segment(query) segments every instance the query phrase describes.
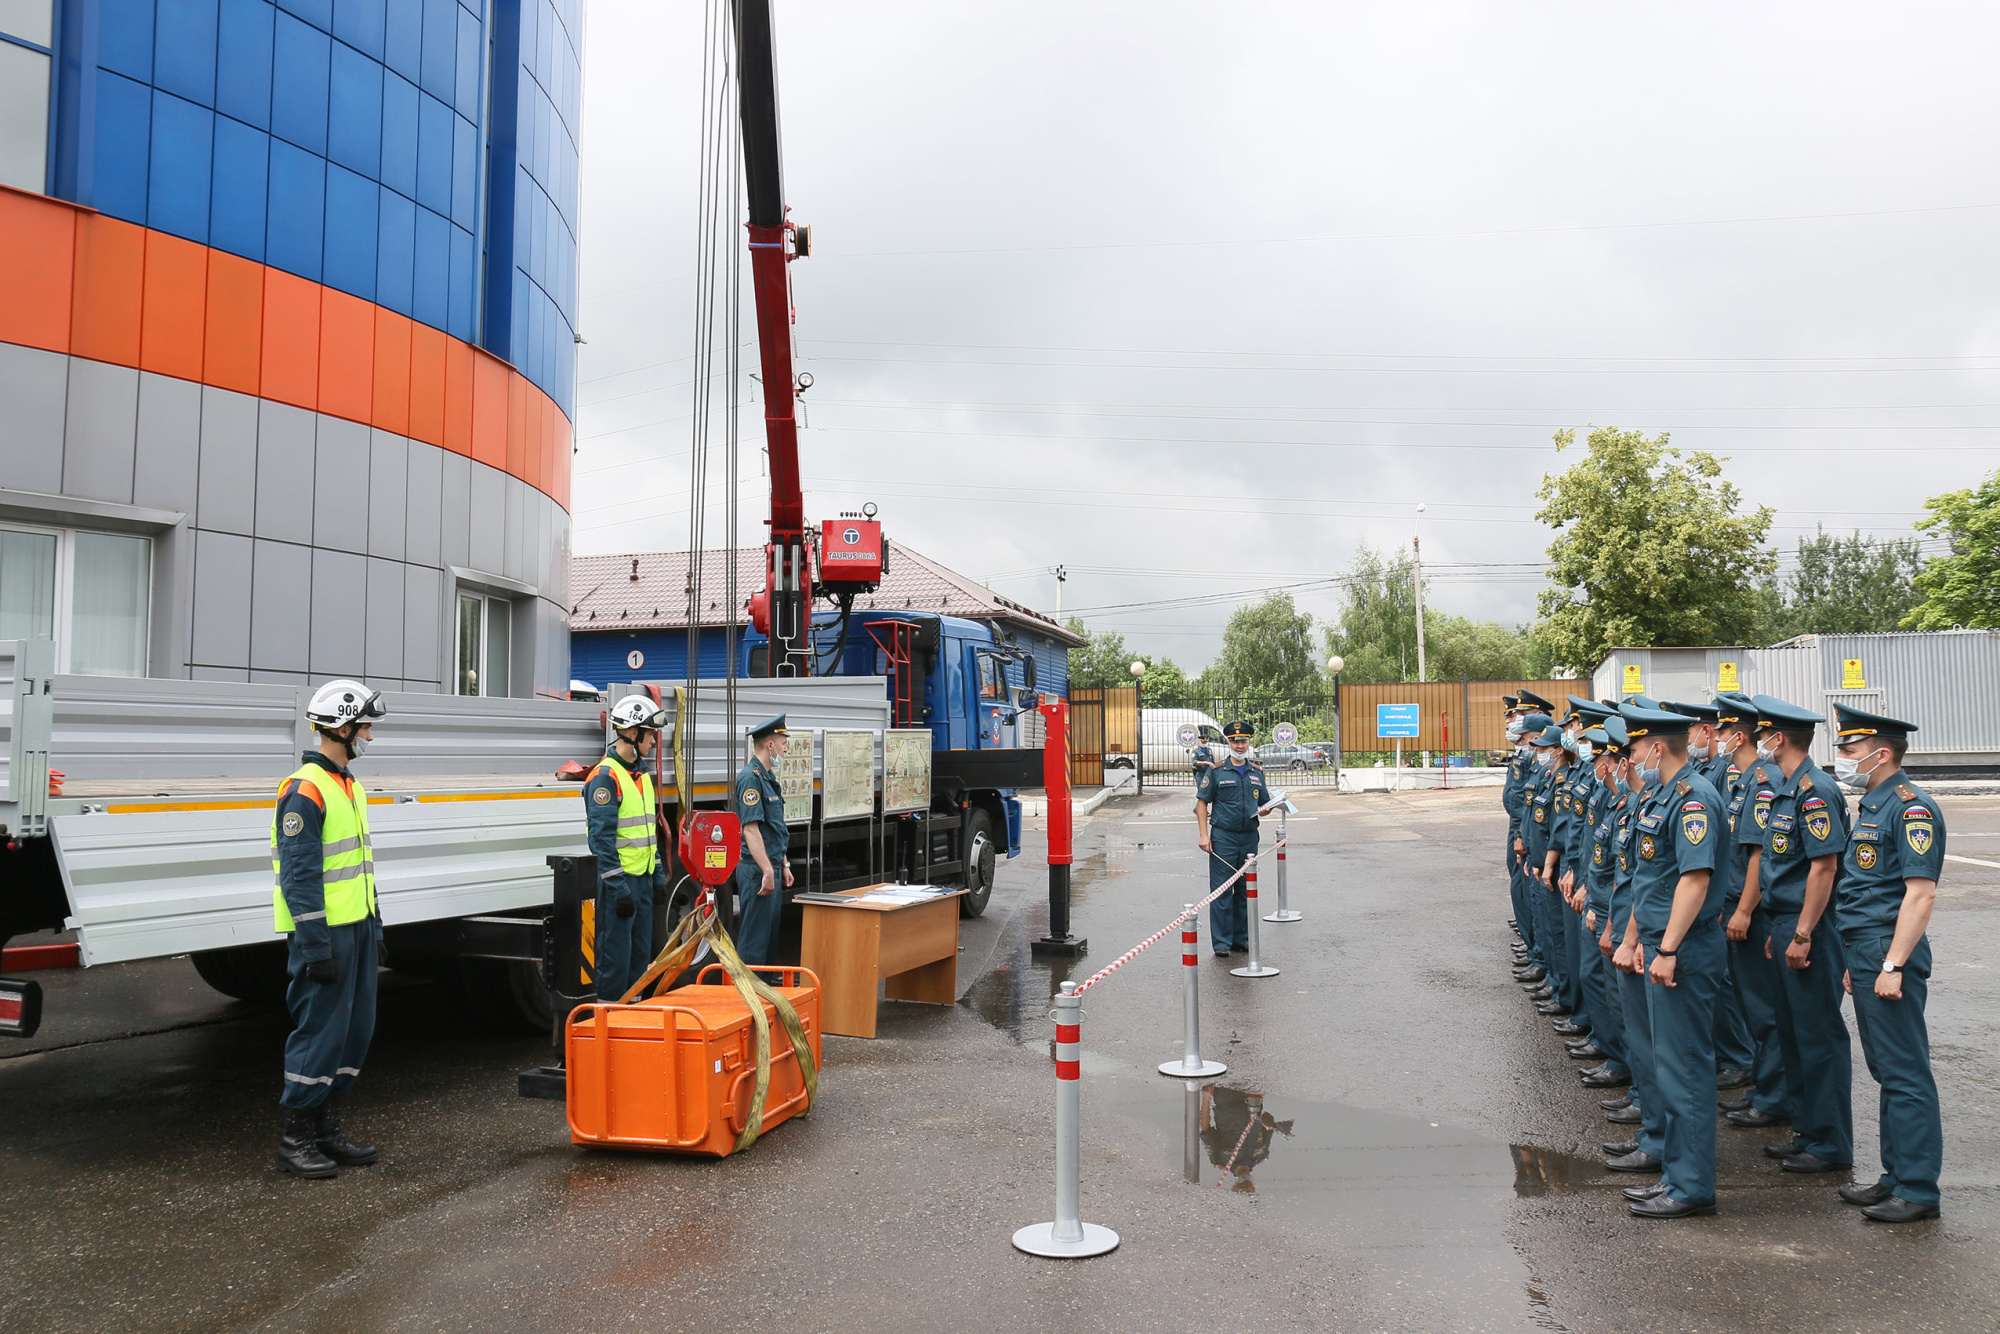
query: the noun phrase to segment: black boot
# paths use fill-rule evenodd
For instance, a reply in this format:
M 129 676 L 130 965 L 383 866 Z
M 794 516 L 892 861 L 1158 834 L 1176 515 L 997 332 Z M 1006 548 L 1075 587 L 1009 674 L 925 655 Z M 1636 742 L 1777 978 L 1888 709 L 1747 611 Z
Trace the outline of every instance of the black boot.
M 356 1144 L 349 1140 L 340 1123 L 335 1099 L 330 1098 L 315 1110 L 317 1148 L 331 1161 L 341 1166 L 359 1166 L 372 1164 L 378 1161 L 380 1154 L 375 1146 Z
M 286 1171 L 305 1179 L 322 1179 L 336 1176 L 338 1169 L 336 1162 L 321 1151 L 316 1136 L 318 1109 L 287 1108 L 284 1112 L 281 1140 L 276 1155 L 277 1164 Z

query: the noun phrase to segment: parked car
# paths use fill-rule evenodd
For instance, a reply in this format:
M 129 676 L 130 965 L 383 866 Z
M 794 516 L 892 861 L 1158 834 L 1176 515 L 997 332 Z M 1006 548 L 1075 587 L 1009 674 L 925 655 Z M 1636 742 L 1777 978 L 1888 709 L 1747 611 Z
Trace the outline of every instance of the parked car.
M 1209 714 L 1190 708 L 1147 708 L 1142 710 L 1143 752 L 1147 772 L 1186 771 L 1192 769 L 1192 753 L 1195 745 L 1207 745 L 1217 755 L 1227 750 L 1219 722 Z M 1194 745 L 1183 744 L 1179 734 L 1184 726 L 1194 730 Z
M 1325 767 L 1330 761 L 1310 746 L 1270 744 L 1256 748 L 1257 761 L 1266 771 L 1277 770 L 1302 771 L 1311 768 Z

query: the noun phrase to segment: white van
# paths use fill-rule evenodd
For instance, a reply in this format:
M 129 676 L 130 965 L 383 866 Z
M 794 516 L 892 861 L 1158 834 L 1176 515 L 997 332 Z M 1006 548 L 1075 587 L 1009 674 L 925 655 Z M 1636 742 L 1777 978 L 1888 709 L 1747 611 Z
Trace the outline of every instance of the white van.
M 1193 768 L 1192 753 L 1197 745 L 1207 745 L 1217 757 L 1227 750 L 1220 723 L 1205 712 L 1189 708 L 1142 709 L 1143 757 L 1147 772 L 1189 771 Z M 1192 729 L 1190 741 L 1182 739 L 1187 729 Z

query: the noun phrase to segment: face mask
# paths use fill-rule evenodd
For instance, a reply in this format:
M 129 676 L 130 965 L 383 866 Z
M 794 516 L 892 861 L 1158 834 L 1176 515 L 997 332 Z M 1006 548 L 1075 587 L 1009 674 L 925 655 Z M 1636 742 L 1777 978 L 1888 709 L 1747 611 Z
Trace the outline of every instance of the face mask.
M 1834 776 L 1841 785 L 1856 791 L 1865 791 L 1874 770 L 1861 771 L 1859 759 L 1837 754 L 1834 761 Z M 1870 752 L 1870 756 L 1880 752 Z
M 1525 758 L 1529 757 L 1530 747 L 1524 743 L 1520 743 L 1514 747 L 1515 752 L 1518 757 Z
M 1554 767 L 1556 757 L 1554 752 L 1544 750 L 1535 755 L 1535 761 L 1542 768 L 1549 769 Z
M 1661 778 L 1660 771 L 1657 765 L 1657 752 L 1653 767 L 1641 766 L 1637 772 L 1642 786 L 1650 787 L 1659 784 Z
M 1776 759 L 1776 752 L 1773 745 L 1760 739 L 1755 743 L 1756 753 L 1759 760 L 1773 763 Z
M 1584 739 L 1578 743 L 1577 754 L 1580 760 L 1589 761 L 1594 753 L 1593 744 Z
M 369 739 L 357 736 L 344 743 L 349 750 L 351 758 L 359 758 L 366 754 L 370 744 Z
M 1712 751 L 1710 746 L 1698 746 L 1690 745 L 1689 752 L 1691 759 L 1699 761 L 1706 761 L 1710 756 Z

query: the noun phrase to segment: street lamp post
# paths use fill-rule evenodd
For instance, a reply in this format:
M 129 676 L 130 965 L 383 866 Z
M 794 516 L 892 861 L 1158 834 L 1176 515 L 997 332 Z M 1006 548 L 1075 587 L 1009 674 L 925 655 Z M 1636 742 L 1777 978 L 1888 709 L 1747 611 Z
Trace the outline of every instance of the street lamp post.
M 1143 701 L 1143 678 L 1147 665 L 1142 661 L 1135 660 L 1130 665 L 1130 672 L 1134 679 L 1135 691 L 1135 744 L 1137 751 L 1135 758 L 1136 793 L 1143 796 L 1143 758 L 1144 736 Z
M 1427 507 L 1421 502 L 1416 505 L 1416 530 L 1413 537 L 1414 575 L 1414 587 L 1417 651 L 1420 685 L 1427 681 L 1427 669 L 1424 624 L 1423 589 L 1421 549 L 1421 517 Z M 1430 755 L 1427 749 L 1424 753 L 1424 766 L 1428 768 Z
M 1340 674 L 1344 666 L 1344 658 L 1337 654 L 1329 657 L 1327 664 L 1328 670 L 1334 675 L 1334 734 L 1335 754 L 1334 759 L 1336 792 L 1338 790 L 1342 766 L 1343 752 L 1341 729 L 1342 708 L 1340 694 Z

